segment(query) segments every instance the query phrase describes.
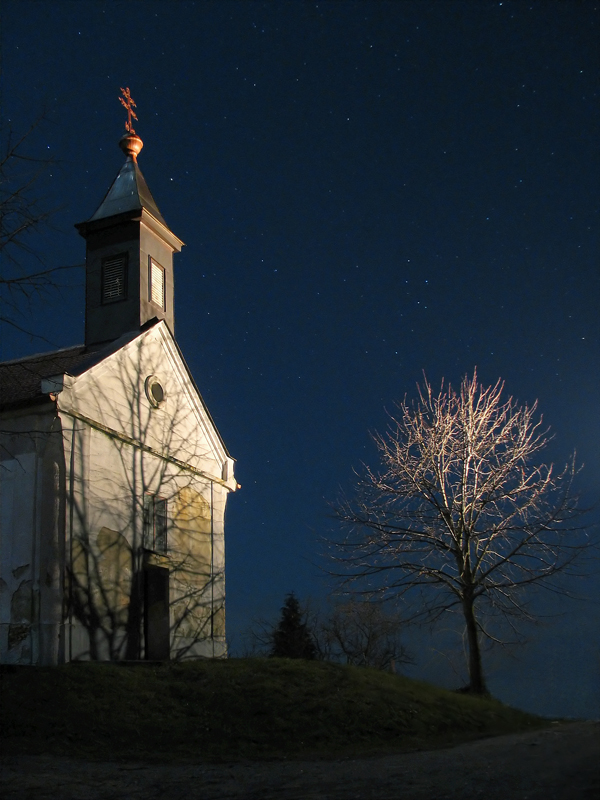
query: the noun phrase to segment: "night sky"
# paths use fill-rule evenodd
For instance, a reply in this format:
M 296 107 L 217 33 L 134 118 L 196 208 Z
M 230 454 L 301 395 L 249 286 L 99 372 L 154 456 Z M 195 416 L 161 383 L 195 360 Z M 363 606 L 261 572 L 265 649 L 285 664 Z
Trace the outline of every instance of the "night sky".
M 124 161 L 117 145 L 126 116 L 118 101 L 120 87 L 129 86 L 137 105 L 136 131 L 145 142 L 139 165 L 167 223 L 187 245 L 175 261 L 175 334 L 236 465 L 241 491 L 230 497 L 226 529 L 228 620 L 233 652 L 242 652 L 244 631 L 253 617 L 275 617 L 287 591 L 317 603 L 332 587 L 319 571 L 319 538 L 333 528 L 328 503 L 353 485 L 353 470 L 377 461 L 369 432 L 385 429 L 388 411 L 426 374 L 432 382 L 457 381 L 476 366 L 485 384 L 504 378 L 508 394 L 538 405 L 555 434 L 549 457 L 564 464 L 574 449 L 585 468 L 578 483 L 588 503 L 596 500 L 600 483 L 599 389 L 598 44 L 600 11 L 598 2 L 304 2 L 297 0 L 262 2 L 34 2 L 2 0 L 3 131 L 23 132 L 43 110 L 48 116 L 30 138 L 28 153 L 57 160 L 38 186 L 45 206 L 59 208 L 52 225 L 31 241 L 48 266 L 83 263 L 85 244 L 72 225 L 91 217 Z M 600 582 L 597 575 L 576 587 L 588 600 L 547 605 L 556 616 L 528 630 L 529 646 L 493 655 L 488 664 L 491 691 L 508 702 L 551 715 L 600 716 Z M 83 270 L 61 277 L 68 285 L 28 309 L 18 323 L 42 339 L 2 327 L 1 355 L 4 360 L 83 342 Z M 453 687 L 465 680 L 435 653 L 427 633 L 409 635 L 418 662 L 409 672 Z

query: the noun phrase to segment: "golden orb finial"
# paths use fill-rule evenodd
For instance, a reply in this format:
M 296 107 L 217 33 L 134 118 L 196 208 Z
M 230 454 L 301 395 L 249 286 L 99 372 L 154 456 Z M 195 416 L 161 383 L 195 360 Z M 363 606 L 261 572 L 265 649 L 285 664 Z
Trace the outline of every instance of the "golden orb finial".
M 129 157 L 131 157 L 134 161 L 137 160 L 137 156 L 143 147 L 143 142 L 137 134 L 133 133 L 126 133 L 121 138 L 119 142 L 119 146 L 124 153 Z

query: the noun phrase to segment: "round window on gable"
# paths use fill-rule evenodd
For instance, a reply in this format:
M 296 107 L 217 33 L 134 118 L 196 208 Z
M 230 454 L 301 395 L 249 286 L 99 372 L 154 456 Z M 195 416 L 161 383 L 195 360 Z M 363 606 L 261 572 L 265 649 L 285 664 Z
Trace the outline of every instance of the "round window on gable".
M 166 394 L 163 385 L 156 376 L 150 376 L 146 379 L 145 386 L 146 396 L 153 407 L 157 408 L 162 404 L 165 399 Z

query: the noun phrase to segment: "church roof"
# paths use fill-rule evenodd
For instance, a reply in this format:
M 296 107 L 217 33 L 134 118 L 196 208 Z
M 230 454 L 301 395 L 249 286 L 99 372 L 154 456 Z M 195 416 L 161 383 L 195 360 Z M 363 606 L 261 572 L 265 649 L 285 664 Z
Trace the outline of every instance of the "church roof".
M 143 207 L 156 219 L 166 227 L 168 227 L 160 212 L 137 163 L 132 157 L 128 157 L 115 179 L 99 207 L 89 220 L 91 222 L 129 212 L 140 211 Z
M 141 331 L 132 331 L 99 349 L 91 349 L 83 345 L 66 348 L 0 363 L 0 408 L 4 410 L 38 403 L 47 400 L 47 395 L 41 392 L 41 380 L 63 374 L 78 375 L 110 355 L 139 335 Z M 145 326 L 146 329 L 157 323 L 153 320 Z
M 47 353 L 35 355 L 16 360 L 0 363 L 0 407 L 5 408 L 46 401 L 48 397 L 41 392 L 41 381 L 45 378 L 71 371 L 77 365 L 89 357 L 89 353 L 83 344 L 78 346 L 62 349 Z
M 163 325 L 175 347 L 185 371 L 226 455 L 230 455 L 209 411 L 180 348 L 164 322 L 153 318 L 139 331 L 130 331 L 99 349 L 87 348 L 84 344 L 0 363 L 0 410 L 8 412 L 48 401 L 48 394 L 42 393 L 42 380 L 65 374 L 76 376 L 81 375 L 153 327 Z

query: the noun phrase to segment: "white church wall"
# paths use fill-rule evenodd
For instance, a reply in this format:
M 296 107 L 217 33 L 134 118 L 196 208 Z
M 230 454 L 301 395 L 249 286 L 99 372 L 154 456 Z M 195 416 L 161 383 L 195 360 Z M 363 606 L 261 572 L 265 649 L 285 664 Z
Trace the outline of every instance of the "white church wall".
M 62 642 L 62 595 L 63 589 L 61 567 L 63 556 L 64 528 L 61 503 L 64 467 L 60 446 L 61 434 L 53 414 L 39 413 L 3 418 L 0 475 L 0 662 L 22 664 L 51 664 L 59 661 Z
M 172 657 L 210 657 L 224 654 L 224 582 L 223 517 L 225 488 L 205 477 L 192 467 L 182 467 L 168 458 L 157 456 L 114 435 L 75 418 L 77 433 L 72 461 L 78 474 L 72 476 L 73 493 L 71 498 L 73 525 L 71 538 L 72 568 L 70 658 L 138 658 L 144 656 L 144 637 L 140 629 L 143 615 L 143 589 L 139 577 L 149 565 L 169 569 L 169 618 Z M 144 539 L 145 499 L 156 496 L 166 501 L 168 523 L 167 552 L 150 553 Z
M 31 626 L 37 618 L 33 585 L 35 554 L 35 485 L 37 456 L 35 452 L 25 452 L 16 457 L 2 460 L 0 510 L 1 514 L 0 545 L 2 553 L 0 607 L 0 651 L 3 663 L 35 663 L 37 654 Z
M 137 659 L 147 656 L 146 574 L 151 569 L 168 571 L 168 611 L 169 648 L 172 658 L 225 656 L 224 512 L 227 495 L 236 486 L 232 465 L 163 322 L 77 377 L 66 375 L 51 388 L 58 391 L 56 406 L 49 402 L 43 413 L 9 415 L 4 427 L 15 434 L 4 441 L 7 458 L 2 478 L 2 566 L 0 602 L 0 658 L 13 663 L 57 663 L 74 659 Z M 165 553 L 145 540 L 147 498 L 166 503 L 168 548 Z M 155 374 L 164 388 L 163 401 L 153 406 L 146 391 L 146 376 Z M 62 611 L 66 597 L 67 619 Z

